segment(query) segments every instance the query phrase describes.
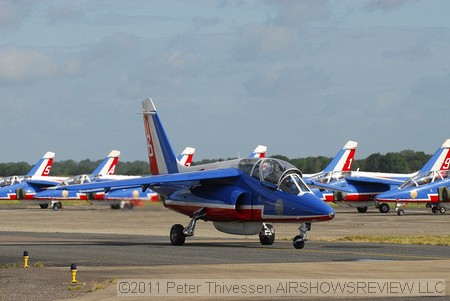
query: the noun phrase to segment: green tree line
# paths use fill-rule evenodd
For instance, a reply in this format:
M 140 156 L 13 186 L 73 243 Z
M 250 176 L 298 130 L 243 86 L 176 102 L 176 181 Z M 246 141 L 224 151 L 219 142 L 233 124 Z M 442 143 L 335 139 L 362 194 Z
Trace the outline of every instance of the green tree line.
M 392 152 L 385 154 L 375 153 L 364 159 L 358 159 L 353 162 L 352 170 L 356 170 L 377 172 L 410 173 L 419 170 L 432 156 L 419 151 L 405 150 L 400 152 Z M 53 164 L 50 175 L 57 176 L 70 176 L 82 174 L 89 174 L 100 164 L 102 160 L 94 161 L 88 159 L 77 162 L 73 160 L 55 161 Z M 331 162 L 332 158 L 323 156 L 300 158 L 290 159 L 281 155 L 276 155 L 271 157 L 282 159 L 289 162 L 299 168 L 303 173 L 308 174 L 315 173 L 321 171 Z M 149 174 L 149 162 L 136 160 L 132 162 L 121 162 L 120 160 L 116 170 L 116 174 L 123 175 L 144 175 Z M 0 163 L 0 176 L 25 175 L 33 166 L 25 162 L 18 162 L 16 163 Z M 231 157 L 226 159 L 206 160 L 193 162 L 193 165 L 197 165 L 207 163 L 232 159 Z

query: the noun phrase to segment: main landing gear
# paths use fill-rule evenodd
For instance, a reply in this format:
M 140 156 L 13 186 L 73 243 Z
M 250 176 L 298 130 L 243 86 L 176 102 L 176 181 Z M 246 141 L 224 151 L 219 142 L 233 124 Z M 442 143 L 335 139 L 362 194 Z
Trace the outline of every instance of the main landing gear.
M 306 241 L 308 240 L 308 237 L 306 232 L 311 230 L 311 223 L 301 223 L 300 227 L 298 228 L 300 232 L 300 235 L 295 236 L 293 240 L 293 244 L 294 248 L 299 249 L 300 249 L 304 248 L 305 242 Z
M 435 214 L 439 213 L 444 214 L 446 212 L 446 208 L 444 207 L 439 204 L 432 204 L 428 203 L 426 206 L 427 208 L 431 207 L 432 212 Z
M 51 202 L 50 203 L 50 207 L 55 211 L 57 211 L 62 208 L 62 206 L 61 202 L 57 201 L 53 201 Z M 39 204 L 40 208 L 43 209 L 47 209 L 49 206 L 49 204 L 47 203 L 45 204 Z
M 274 227 L 270 224 L 263 223 L 263 226 L 259 234 L 260 243 L 263 245 L 271 245 L 274 243 L 275 237 L 275 231 Z
M 379 204 L 378 208 L 381 213 L 388 213 L 390 210 L 390 208 L 388 204 L 386 203 L 382 203 L 380 204 Z
M 185 242 L 186 237 L 195 235 L 194 234 L 196 222 L 196 221 L 205 217 L 206 215 L 205 208 L 201 208 L 193 214 L 192 218 L 190 222 L 186 228 L 179 224 L 176 224 L 171 227 L 170 234 L 170 240 L 172 245 L 183 245 Z

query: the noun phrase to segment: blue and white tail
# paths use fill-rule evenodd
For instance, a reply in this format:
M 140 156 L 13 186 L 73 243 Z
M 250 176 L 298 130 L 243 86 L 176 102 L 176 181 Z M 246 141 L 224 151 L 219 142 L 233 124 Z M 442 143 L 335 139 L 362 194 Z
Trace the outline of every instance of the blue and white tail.
M 150 174 L 156 175 L 174 173 L 180 172 L 185 166 L 178 161 L 158 116 L 155 106 L 151 98 L 146 98 L 142 103 L 143 115 L 145 132 L 150 166 Z
M 50 172 L 52 166 L 55 153 L 51 152 L 47 152 L 30 170 L 26 175 L 27 176 L 48 176 Z
M 266 153 L 267 149 L 267 146 L 259 145 L 255 148 L 255 149 L 249 156 L 249 158 L 265 158 Z
M 116 166 L 117 166 L 120 154 L 120 151 L 114 150 L 112 150 L 108 155 L 102 162 L 92 173 L 94 175 L 104 176 L 109 175 L 113 175 L 115 172 Z
M 193 157 L 195 153 L 195 148 L 190 147 L 186 147 L 183 151 L 178 157 L 177 159 L 182 165 L 187 166 L 191 166 L 191 163 L 193 159 Z
M 449 170 L 450 168 L 450 139 L 447 139 L 431 158 L 422 168 L 419 172 L 419 174 L 423 173 L 423 172 L 439 170 Z
M 326 166 L 323 172 L 327 172 L 338 171 L 347 172 L 351 170 L 352 164 L 353 163 L 356 150 L 357 146 L 358 143 L 354 141 L 348 141 L 345 145 L 338 153 L 329 164 L 330 165 Z

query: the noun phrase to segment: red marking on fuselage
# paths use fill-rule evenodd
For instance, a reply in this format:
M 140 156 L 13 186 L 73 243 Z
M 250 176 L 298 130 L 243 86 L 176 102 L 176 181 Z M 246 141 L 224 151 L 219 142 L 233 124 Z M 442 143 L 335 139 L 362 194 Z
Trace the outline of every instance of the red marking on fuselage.
M 331 219 L 329 215 L 324 216 L 304 217 L 298 216 L 294 216 L 287 218 L 284 216 L 277 217 L 277 216 L 264 217 L 263 212 L 261 208 L 253 209 L 239 209 L 237 210 L 233 208 L 219 208 L 204 206 L 181 205 L 171 204 L 165 204 L 166 207 L 170 209 L 190 217 L 201 208 L 205 208 L 207 219 L 209 221 L 225 221 L 230 222 L 234 221 L 249 222 L 266 222 L 289 223 L 296 222 L 294 223 L 313 221 L 326 221 Z

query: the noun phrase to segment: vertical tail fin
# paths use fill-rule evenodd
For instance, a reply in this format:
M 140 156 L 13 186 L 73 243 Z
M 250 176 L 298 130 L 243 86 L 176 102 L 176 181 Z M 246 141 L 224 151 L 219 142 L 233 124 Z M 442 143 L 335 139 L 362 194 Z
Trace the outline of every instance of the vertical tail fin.
M 55 153 L 51 152 L 47 152 L 30 170 L 26 175 L 27 176 L 48 176 L 50 172 L 52 166 Z
M 422 168 L 419 172 L 419 174 L 425 172 L 435 170 L 446 170 L 450 169 L 450 139 L 447 139 L 442 145 L 434 154 L 431 158 Z
M 167 136 L 161 123 L 155 107 L 151 98 L 146 98 L 142 103 L 143 115 L 145 132 L 150 166 L 150 172 L 154 175 L 172 173 L 179 173 L 179 163 L 171 146 Z
M 186 166 L 190 166 L 195 152 L 195 148 L 190 147 L 186 147 L 183 151 L 177 158 L 177 159 L 182 165 Z
M 94 175 L 98 175 L 102 176 L 109 175 L 113 175 L 115 172 L 116 166 L 117 166 L 120 154 L 120 151 L 114 150 L 112 150 L 108 155 L 102 162 L 92 173 Z
M 339 171 L 350 171 L 354 158 L 357 146 L 358 143 L 353 141 L 348 141 L 345 145 L 338 153 L 330 163 L 324 170 L 324 172 Z
M 266 154 L 267 148 L 267 147 L 262 145 L 258 145 L 255 149 L 249 156 L 249 158 L 264 158 Z

